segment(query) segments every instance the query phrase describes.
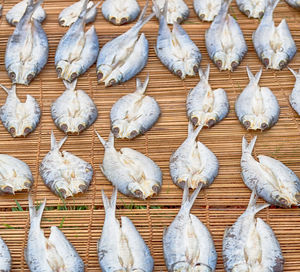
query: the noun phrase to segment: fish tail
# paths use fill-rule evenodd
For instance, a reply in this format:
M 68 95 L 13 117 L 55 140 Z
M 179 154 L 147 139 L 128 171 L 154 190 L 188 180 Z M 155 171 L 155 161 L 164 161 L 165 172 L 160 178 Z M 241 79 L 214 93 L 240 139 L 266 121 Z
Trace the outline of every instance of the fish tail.
M 188 126 L 188 138 L 193 138 L 195 141 L 197 137 L 201 130 L 203 126 L 203 124 L 201 124 L 194 130 L 193 124 L 189 121 Z
M 58 142 L 56 140 L 53 130 L 51 132 L 51 150 L 57 149 L 59 150 L 67 139 L 67 136 L 66 136 Z
M 42 216 L 46 203 L 46 199 L 45 198 L 43 202 L 39 207 L 37 211 L 35 206 L 34 206 L 32 198 L 30 193 L 29 192 L 28 198 L 29 206 L 29 210 L 31 223 L 35 222 L 36 224 L 40 225 L 41 220 Z
M 98 138 L 103 146 L 104 148 L 106 146 L 106 142 L 100 135 L 96 130 L 95 132 Z
M 222 3 L 219 13 L 220 14 L 224 15 L 225 16 L 227 15 L 229 7 L 232 1 L 233 0 L 224 0 Z
M 8 95 L 13 93 L 16 94 L 16 84 L 13 84 L 11 88 L 12 89 L 9 89 L 3 85 L 1 83 L 0 86 Z
M 209 78 L 210 70 L 210 64 L 208 64 L 205 72 L 203 72 L 203 71 L 200 67 L 198 71 L 200 79 L 202 80 L 203 79 L 208 82 Z
M 280 0 L 269 0 L 267 3 L 267 5 L 265 11 L 264 17 L 266 16 L 267 18 L 267 14 L 269 17 L 271 14 L 271 17 L 273 13 Z
M 249 80 L 257 85 L 259 83 L 262 73 L 262 66 L 261 69 L 258 71 L 260 72 L 257 72 L 255 76 L 253 74 L 248 66 L 246 66 L 246 68 Z
M 245 137 L 246 136 L 243 136 L 242 143 L 242 153 L 249 153 L 251 154 L 255 145 L 255 141 L 256 143 L 257 136 L 256 136 L 251 140 L 249 144 L 248 143 Z
M 34 4 L 33 0 L 28 0 L 27 8 L 26 9 L 24 14 L 22 18 L 31 19 L 32 16 L 35 11 L 43 2 L 43 0 L 39 0 L 35 3 Z
M 80 14 L 78 18 L 82 19 L 84 25 L 85 21 L 85 20 L 87 12 L 87 8 L 89 0 L 84 0 L 82 8 Z
M 162 17 L 164 17 L 166 21 L 167 19 L 168 4 L 168 0 L 165 0 L 164 5 L 162 10 L 161 10 L 156 1 L 157 0 L 152 0 L 154 11 L 156 16 L 160 19 Z
M 300 75 L 300 68 L 298 74 L 296 71 L 289 67 L 287 67 L 295 77 L 296 78 L 298 78 Z M 2 87 L 1 84 L 0 86 Z
M 258 204 L 256 203 L 257 201 L 258 196 L 257 196 L 255 188 L 254 188 L 251 195 L 247 209 L 248 210 L 252 210 L 255 214 L 267 207 L 271 205 L 267 203 L 263 204 Z
M 150 21 L 155 14 L 155 12 L 152 13 L 146 17 L 145 16 L 147 10 L 148 4 L 148 0 L 147 1 L 144 8 L 143 9 L 141 13 L 137 22 L 133 28 L 134 29 L 138 32 L 148 21 Z
M 191 210 L 192 207 L 202 187 L 202 183 L 198 185 L 198 186 L 194 191 L 190 197 L 189 196 L 189 191 L 188 182 L 186 182 L 185 185 L 183 194 L 182 203 L 182 207 L 183 207 L 188 210 Z
M 68 81 L 64 80 L 63 81 L 64 84 L 67 90 L 75 90 L 77 83 L 77 78 L 70 83 Z
M 109 201 L 109 199 L 106 195 L 102 189 L 102 198 L 105 211 L 106 214 L 110 214 L 115 215 L 116 206 L 117 196 L 117 188 L 115 187 L 112 193 L 111 199 Z
M 140 79 L 138 78 L 136 78 L 136 87 L 137 85 L 136 89 L 138 93 L 143 94 L 144 94 L 147 88 L 149 81 L 149 73 L 148 73 L 146 78 L 143 84 L 142 84 Z

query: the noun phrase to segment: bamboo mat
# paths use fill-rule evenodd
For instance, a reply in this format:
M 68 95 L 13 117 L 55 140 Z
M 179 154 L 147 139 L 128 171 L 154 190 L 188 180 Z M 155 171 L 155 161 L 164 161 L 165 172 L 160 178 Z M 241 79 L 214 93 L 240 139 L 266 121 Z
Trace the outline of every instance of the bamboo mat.
M 60 39 L 67 29 L 59 26 L 57 22 L 57 16 L 62 9 L 70 5 L 72 1 L 46 0 L 43 5 L 48 16 L 43 26 L 48 36 L 50 49 L 48 63 L 40 74 L 28 87 L 18 86 L 17 93 L 22 100 L 27 94 L 31 94 L 39 101 L 42 111 L 42 120 L 35 132 L 25 139 L 13 139 L 0 124 L 0 152 L 12 155 L 28 163 L 34 175 L 33 195 L 38 202 L 46 197 L 48 209 L 44 213 L 42 225 L 47 236 L 49 232 L 49 227 L 53 225 L 59 226 L 78 251 L 85 263 L 87 271 L 101 271 L 98 264 L 96 247 L 104 220 L 104 214 L 101 196 L 101 188 L 110 195 L 113 188 L 100 172 L 99 165 L 103 157 L 103 148 L 94 134 L 95 129 L 106 139 L 109 133 L 109 112 L 113 103 L 122 96 L 135 90 L 135 79 L 115 87 L 105 88 L 96 81 L 95 65 L 83 76 L 78 81 L 78 87 L 86 91 L 93 99 L 99 109 L 99 118 L 91 128 L 78 136 L 70 136 L 62 148 L 92 163 L 95 173 L 92 184 L 88 192 L 66 201 L 67 210 L 62 210 L 65 204 L 45 187 L 38 173 L 38 167 L 41 161 L 50 148 L 50 133 L 52 128 L 58 140 L 64 136 L 55 126 L 50 116 L 50 104 L 65 90 L 61 80 L 57 79 L 54 64 L 55 51 Z M 253 135 L 258 135 L 255 154 L 269 155 L 283 162 L 300 176 L 299 158 L 300 154 L 300 119 L 289 105 L 288 98 L 294 84 L 294 77 L 287 69 L 277 72 L 264 69 L 260 84 L 271 88 L 279 102 L 281 110 L 279 121 L 272 129 L 261 133 L 247 133 L 241 126 L 234 113 L 234 103 L 238 95 L 248 83 L 246 64 L 255 73 L 260 69 L 261 65 L 254 51 L 251 36 L 258 24 L 257 20 L 249 19 L 239 12 L 234 1 L 229 12 L 240 22 L 249 50 L 242 63 L 234 73 L 218 71 L 208 58 L 205 46 L 204 34 L 210 23 L 203 23 L 195 16 L 191 0 L 188 0 L 191 16 L 183 25 L 203 54 L 202 68 L 211 63 L 210 82 L 213 88 L 223 87 L 227 92 L 230 103 L 230 112 L 227 118 L 211 129 L 203 129 L 199 136 L 199 140 L 208 146 L 218 157 L 220 165 L 219 175 L 211 186 L 200 194 L 192 210 L 212 232 L 218 253 L 217 272 L 224 271 L 221 252 L 223 232 L 226 226 L 230 226 L 246 208 L 250 195 L 240 176 L 241 138 L 246 133 L 249 140 Z M 131 218 L 150 248 L 155 261 L 155 271 L 166 271 L 164 264 L 162 246 L 162 235 L 164 227 L 169 225 L 177 213 L 180 206 L 182 191 L 173 184 L 169 175 L 168 167 L 169 157 L 187 136 L 187 122 L 185 104 L 187 91 L 198 83 L 198 77 L 190 78 L 182 81 L 168 71 L 157 58 L 153 50 L 158 28 L 157 20 L 153 18 L 143 29 L 149 41 L 150 50 L 148 63 L 144 70 L 138 75 L 143 81 L 149 72 L 150 81 L 147 93 L 155 97 L 160 105 L 162 113 L 158 123 L 147 134 L 132 141 L 116 140 L 116 147 L 132 147 L 152 158 L 163 170 L 163 186 L 160 195 L 144 202 L 129 199 L 119 193 L 117 216 L 125 215 Z M 26 243 L 29 225 L 27 194 L 21 193 L 12 197 L 0 195 L 0 234 L 10 248 L 12 256 L 12 271 L 28 271 L 23 254 Z M 259 215 L 271 225 L 280 243 L 286 263 L 284 271 L 300 271 L 300 219 L 299 208 L 283 209 L 273 207 L 263 210 Z M 286 18 L 298 48 L 300 48 L 300 13 L 281 1 L 275 11 L 275 22 L 278 24 L 282 18 Z M 132 25 L 114 26 L 105 21 L 100 11 L 95 24 L 101 48 L 106 42 L 127 30 Z M 4 67 L 4 57 L 7 40 L 14 27 L 8 26 L 4 16 L 0 20 L 0 82 L 6 86 L 11 84 Z M 2 1 L 4 15 L 17 1 Z M 298 53 L 289 66 L 295 69 L 300 68 L 300 54 Z M 16 211 L 15 198 L 25 211 Z M 0 105 L 4 103 L 6 96 L 2 91 Z M 144 5 L 145 1 L 139 1 L 140 6 Z

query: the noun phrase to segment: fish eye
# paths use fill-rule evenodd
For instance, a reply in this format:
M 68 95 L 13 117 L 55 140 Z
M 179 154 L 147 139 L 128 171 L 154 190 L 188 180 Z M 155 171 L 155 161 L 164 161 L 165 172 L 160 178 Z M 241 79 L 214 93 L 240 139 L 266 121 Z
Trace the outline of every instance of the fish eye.
M 24 129 L 24 134 L 25 136 L 31 132 L 31 128 L 27 127 Z
M 283 69 L 286 65 L 286 63 L 283 59 L 281 62 L 280 60 L 279 67 L 281 69 Z
M 269 59 L 268 58 L 264 58 L 263 61 L 262 61 L 265 66 L 268 66 L 269 64 Z
M 112 86 L 116 85 L 116 80 L 115 79 L 111 79 L 109 82 L 108 86 Z
M 200 20 L 204 20 L 205 18 L 205 14 L 200 14 L 199 16 Z
M 246 120 L 248 121 L 243 122 L 244 127 L 247 129 L 251 126 L 251 125 L 250 121 Z
M 75 72 L 71 74 L 71 81 L 75 80 L 77 77 L 78 76 L 76 72 Z
M 122 18 L 120 23 L 123 24 L 127 23 L 128 21 L 128 19 L 126 18 Z
M 251 16 L 250 15 L 250 10 L 245 10 L 245 12 L 244 12 L 247 17 Z
M 222 65 L 222 61 L 221 60 L 217 60 L 215 63 L 218 68 L 221 69 Z
M 235 70 L 238 66 L 239 65 L 238 62 L 234 61 L 231 63 L 232 70 Z
M 66 20 L 62 19 L 60 21 L 59 19 L 59 24 L 62 25 L 66 22 L 64 21 Z
M 141 190 L 138 189 L 134 191 L 134 195 L 138 198 L 143 198 L 143 194 Z
M 61 76 L 62 70 L 60 67 L 56 69 L 58 76 L 59 78 Z
M 78 127 L 79 132 L 83 131 L 85 129 L 85 125 L 81 124 L 79 124 Z
M 133 130 L 130 134 L 130 138 L 133 138 L 137 136 L 138 134 L 139 133 L 135 130 Z
M 97 79 L 100 80 L 103 78 L 103 73 L 101 72 L 100 71 L 97 75 Z
M 180 77 L 182 77 L 182 71 L 181 70 L 177 70 L 175 74 Z
M 182 17 L 177 17 L 176 21 L 178 22 L 176 23 L 181 23 L 183 19 Z
M 196 65 L 194 65 L 193 70 L 196 75 L 198 72 L 199 67 Z
M 9 77 L 12 79 L 10 80 L 14 80 L 16 78 L 16 74 L 13 72 L 12 71 L 9 75 Z
M 62 131 L 64 131 L 66 133 L 68 129 L 68 128 L 67 124 L 62 124 L 60 127 Z
M 262 123 L 261 125 L 261 129 L 264 130 L 268 128 L 268 124 L 266 123 Z
M 114 127 L 112 128 L 112 132 L 116 137 L 118 135 L 120 131 L 119 127 Z
M 114 24 L 116 24 L 116 19 L 117 18 L 113 17 L 109 20 Z
M 27 77 L 27 79 L 28 83 L 32 81 L 34 77 L 34 75 L 33 74 L 29 74 Z
M 9 132 L 12 136 L 13 135 L 16 133 L 16 129 L 13 127 L 12 126 L 9 130 Z
M 196 126 L 199 120 L 198 117 L 194 116 L 195 117 L 192 117 L 191 121 L 194 126 Z
M 264 12 L 262 11 L 260 12 L 259 13 L 259 18 L 262 18 L 264 16 Z

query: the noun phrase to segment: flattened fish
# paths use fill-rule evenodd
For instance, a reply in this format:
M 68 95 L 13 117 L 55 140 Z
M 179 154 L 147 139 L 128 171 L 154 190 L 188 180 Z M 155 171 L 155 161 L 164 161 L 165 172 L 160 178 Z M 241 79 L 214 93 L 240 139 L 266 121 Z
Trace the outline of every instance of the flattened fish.
M 172 33 L 168 27 L 166 19 L 167 14 L 166 14 L 168 2 L 166 2 L 163 12 L 161 12 L 158 6 L 153 1 L 154 8 L 157 15 L 159 19 L 159 30 L 156 44 L 155 49 L 157 55 L 161 62 L 173 73 L 183 79 L 187 76 L 193 76 L 197 73 L 200 66 L 200 62 L 202 57 L 199 49 L 190 38 L 187 33 L 178 23 L 174 22 Z
M 16 26 L 17 24 L 23 16 L 27 8 L 29 0 L 23 0 L 22 1 L 18 3 L 13 7 L 6 13 L 6 18 L 7 22 L 11 25 Z M 32 16 L 32 19 L 34 19 L 40 22 L 41 24 L 46 18 L 46 14 L 44 10 L 41 6 L 38 6 L 34 12 Z
M 227 95 L 224 89 L 219 88 L 213 91 L 208 81 L 209 77 L 210 69 L 210 65 L 208 65 L 206 70 L 204 74 L 201 68 L 199 70 L 200 82 L 194 87 L 196 88 L 191 89 L 187 97 L 186 105 L 188 118 L 192 122 L 194 126 L 204 126 L 211 127 L 226 117 L 229 111 L 229 104 L 228 100 Z
M 298 73 L 296 72 L 292 69 L 288 67 L 291 72 L 292 72 L 296 79 L 296 81 L 293 89 L 291 95 L 290 93 L 289 100 L 290 104 L 295 111 L 300 115 L 300 69 Z
M 241 166 L 242 172 L 241 174 L 244 182 L 250 190 L 255 190 L 259 197 L 263 198 L 267 202 L 287 209 L 293 205 L 300 205 L 300 180 L 292 170 L 279 161 L 270 157 L 262 155 L 257 156 L 259 162 L 255 160 L 251 154 L 253 150 L 256 141 L 256 137 L 253 138 L 249 144 L 243 136 L 242 149 Z
M 121 227 L 120 222 L 116 219 L 115 215 L 117 196 L 117 189 L 115 188 L 112 194 L 111 200 L 109 200 L 102 190 L 102 197 L 105 210 L 105 219 L 102 231 L 101 237 L 98 242 L 98 259 L 102 272 L 121 271 L 152 272 L 153 270 L 154 263 L 149 249 L 141 236 L 130 219 L 126 217 L 121 216 Z
M 49 238 L 45 238 L 44 232 L 40 227 L 42 216 L 46 203 L 46 198 L 37 210 L 33 203 L 31 196 L 29 195 L 30 228 L 28 236 L 27 247 L 25 250 L 25 258 L 28 266 L 31 272 L 51 272 L 55 271 L 66 272 L 84 272 L 84 263 L 73 246 L 64 235 L 56 226 L 52 226 Z
M 195 12 L 200 19 L 200 20 L 205 21 L 213 21 L 215 17 L 219 12 L 221 7 L 222 1 L 223 0 L 194 0 L 193 3 Z
M 221 6 L 220 10 L 218 14 L 213 21 L 210 27 L 206 32 L 205 36 L 206 46 L 209 56 L 211 59 L 220 70 L 229 70 L 233 71 L 237 68 L 247 52 L 248 49 L 242 32 L 238 23 L 232 16 L 228 14 L 228 10 L 231 0 L 224 0 Z
M 13 137 L 25 137 L 29 134 L 34 131 L 39 123 L 41 115 L 41 111 L 38 103 L 34 97 L 27 95 L 26 102 L 22 103 L 17 96 L 16 91 L 16 84 L 12 85 L 11 89 L 9 89 L 4 86 L 0 84 L 0 87 L 4 89 L 7 94 L 7 98 L 5 103 L 0 109 L 0 118 L 4 126 L 11 135 Z
M 57 143 L 53 132 L 52 130 L 51 135 L 51 149 L 46 155 L 40 165 L 40 174 L 45 184 L 52 192 L 60 197 L 66 198 L 74 195 L 80 193 L 85 193 L 88 189 L 90 185 L 93 175 L 93 170 L 92 165 L 67 151 L 60 152 L 60 149 L 64 143 L 67 139 L 67 136 L 58 142 Z
M 100 51 L 97 62 L 97 78 L 99 83 L 104 82 L 106 86 L 112 86 L 126 81 L 132 78 L 142 70 L 146 64 L 148 59 L 148 41 L 143 32 L 139 37 L 139 31 L 154 15 L 154 13 L 145 18 L 144 18 L 148 4 L 147 2 L 136 24 L 126 32 L 105 44 Z
M 76 90 L 77 78 L 71 83 L 66 82 L 68 81 L 63 81 L 66 87 L 66 89 L 60 97 L 55 100 L 51 107 L 51 112 L 52 118 L 57 127 L 65 133 L 79 133 L 90 127 L 95 121 L 98 115 L 98 111 L 93 101 L 88 95 L 87 93 L 82 90 Z
M 248 130 L 265 130 L 275 125 L 278 120 L 280 112 L 280 108 L 277 100 L 275 96 L 269 88 L 265 87 L 260 87 L 258 84 L 262 73 L 262 69 L 254 76 L 248 67 L 246 67 L 248 75 L 250 81 L 246 88 L 242 92 L 237 99 L 235 105 L 235 111 L 238 118 L 242 125 Z
M 0 236 L 0 271 L 5 272 L 10 272 L 11 270 L 11 257 L 9 249 L 3 239 Z
M 154 98 L 144 94 L 146 90 L 149 80 L 149 75 L 148 75 L 143 85 L 137 77 L 136 82 L 136 91 L 130 94 L 124 96 L 117 101 L 113 106 L 110 113 L 111 125 L 111 129 L 115 137 L 120 138 L 125 138 L 132 139 L 139 135 L 144 133 L 150 129 L 151 129 L 158 119 L 160 115 L 160 109 L 158 104 Z
M 176 272 L 180 271 L 189 272 L 211 272 L 215 271 L 217 259 L 217 255 L 212 237 L 209 231 L 206 227 L 197 217 L 190 213 L 192 207 L 202 186 L 201 184 L 193 193 L 190 198 L 187 183 L 184 188 L 182 203 L 181 208 L 177 215 L 169 227 L 165 229 L 163 236 L 163 243 L 165 263 L 169 272 Z
M 110 133 L 108 141 L 106 141 L 96 132 L 99 139 L 105 149 L 103 162 L 100 166 L 101 171 L 112 184 L 117 187 L 122 194 L 132 197 L 138 198 L 143 200 L 159 193 L 162 185 L 162 172 L 155 162 L 141 153 L 131 148 L 121 148 L 119 152 L 117 152 L 114 146 L 114 137 L 113 133 Z
M 264 15 L 265 10 L 269 0 L 236 0 L 238 7 L 242 13 L 243 12 L 248 18 L 262 18 Z
M 17 25 L 12 35 L 8 40 L 5 55 L 5 66 L 9 76 L 13 84 L 17 83 L 27 85 L 39 74 L 47 62 L 48 58 L 48 40 L 46 34 L 40 24 L 37 20 L 31 20 L 34 11 L 39 7 L 43 0 L 40 0 L 33 4 L 33 0 L 29 0 L 28 5 L 24 14 Z
M 285 0 L 290 6 L 298 10 L 300 9 L 300 0 Z
M 28 190 L 32 187 L 33 181 L 33 177 L 29 167 L 26 163 L 14 157 L 4 154 L 0 154 L 0 193 L 13 194 L 19 191 Z
M 219 164 L 217 159 L 214 153 L 203 144 L 196 140 L 197 137 L 202 128 L 201 125 L 196 128 L 196 130 L 193 129 L 193 124 L 189 121 L 188 130 L 188 137 L 175 152 L 171 155 L 169 164 L 170 174 L 175 185 L 183 189 L 184 189 L 186 183 L 188 183 L 188 187 L 192 189 L 196 189 L 201 183 L 205 187 L 207 187 L 212 184 L 212 183 L 218 174 Z
M 60 25 L 63 26 L 69 26 L 73 24 L 73 23 L 77 21 L 83 8 L 85 1 L 86 0 L 79 0 L 79 1 L 62 10 L 59 15 L 58 20 Z M 97 13 L 97 8 L 100 3 L 94 4 L 93 1 L 88 1 L 87 5 L 87 9 L 85 17 L 85 23 L 87 24 L 95 21 L 95 20 Z
M 140 8 L 139 5 L 136 0 L 105 0 L 103 4 L 102 5 L 102 11 L 104 18 L 115 25 L 121 25 L 134 21 L 138 16 L 140 12 Z
M 266 8 L 265 13 L 258 27 L 252 36 L 252 40 L 257 54 L 260 59 L 266 68 L 272 68 L 270 69 L 280 70 L 287 66 L 296 53 L 297 48 L 285 19 L 282 19 L 281 23 L 276 27 L 275 26 L 273 18 L 273 12 L 277 5 L 279 0 L 270 1 L 269 2 Z
M 63 79 L 69 82 L 71 82 L 81 75 L 85 73 L 96 61 L 99 50 L 99 46 L 98 39 L 94 26 L 93 26 L 86 32 L 84 32 L 85 26 L 85 19 L 87 11 L 87 6 L 88 0 L 85 0 L 82 11 L 79 16 L 77 20 L 69 29 L 65 35 L 61 39 L 56 51 L 55 58 L 55 64 L 58 77 Z
M 245 211 L 230 228 L 226 229 L 223 238 L 223 258 L 225 271 L 230 272 L 283 272 L 284 259 L 281 252 L 280 245 L 271 227 L 260 218 L 255 218 L 256 213 L 269 206 L 268 204 L 256 204 L 257 198 L 254 191 L 250 199 L 248 207 Z
M 159 10 L 163 10 L 166 5 L 167 7 L 166 13 L 165 17 L 167 22 L 167 24 L 172 24 L 175 22 L 178 24 L 182 23 L 185 20 L 189 17 L 189 9 L 184 0 L 152 0 L 153 2 L 153 9 L 156 13 L 157 18 L 159 18 L 160 14 L 156 11 L 158 9 L 154 6 L 157 5 Z

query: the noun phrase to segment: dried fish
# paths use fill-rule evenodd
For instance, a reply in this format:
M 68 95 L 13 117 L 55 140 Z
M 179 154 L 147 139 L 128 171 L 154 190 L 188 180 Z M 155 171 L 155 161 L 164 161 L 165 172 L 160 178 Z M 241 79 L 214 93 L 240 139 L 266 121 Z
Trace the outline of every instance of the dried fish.
M 191 89 L 187 97 L 186 105 L 188 118 L 192 122 L 194 126 L 204 126 L 211 127 L 226 117 L 229 111 L 229 104 L 228 100 L 227 95 L 224 89 L 219 88 L 215 90 L 212 90 L 210 85 L 208 82 L 210 70 L 210 65 L 208 65 L 205 74 L 200 67 L 199 71 L 200 81 L 195 87 L 196 88 Z
M 231 0 L 225 0 L 222 4 L 219 12 L 206 32 L 205 36 L 206 42 L 206 47 L 210 58 L 220 70 L 229 70 L 233 71 L 237 68 L 247 52 L 247 46 L 242 32 L 239 25 L 235 19 L 228 14 L 228 10 Z
M 59 15 L 58 20 L 60 25 L 63 26 L 69 26 L 73 24 L 73 23 L 77 21 L 83 8 L 84 4 L 87 1 L 83 0 L 79 0 L 79 1 L 62 10 Z M 99 2 L 95 5 L 93 1 L 88 1 L 87 5 L 87 9 L 85 17 L 85 24 L 89 23 L 94 22 L 97 14 L 97 9 L 98 5 L 102 2 Z
M 87 191 L 90 185 L 93 175 L 93 170 L 92 165 L 67 151 L 60 152 L 60 149 L 64 143 L 67 139 L 67 136 L 58 142 L 57 143 L 53 132 L 52 130 L 51 135 L 51 149 L 46 155 L 40 165 L 40 174 L 45 184 L 52 192 L 60 197 L 65 198 L 72 196 L 79 193 L 83 193 Z
M 87 12 L 87 8 L 88 0 L 85 0 L 82 10 L 77 20 L 69 29 L 65 35 L 61 39 L 56 51 L 55 58 L 55 64 L 58 77 L 70 82 L 74 81 L 78 77 L 86 72 L 96 61 L 99 50 L 99 46 L 98 39 L 94 26 L 93 26 L 86 32 L 84 32 L 85 26 L 85 19 Z
M 12 83 L 15 83 L 27 85 L 39 74 L 47 62 L 48 58 L 48 40 L 46 34 L 40 24 L 37 20 L 31 20 L 32 16 L 37 8 L 39 7 L 43 0 L 40 0 L 33 4 L 33 0 L 29 0 L 28 5 L 24 14 L 17 25 L 12 35 L 8 40 L 5 55 L 5 66 Z
M 33 203 L 31 196 L 29 196 L 30 227 L 28 237 L 27 247 L 25 250 L 25 258 L 28 266 L 31 272 L 51 272 L 55 271 L 66 272 L 84 272 L 84 263 L 73 246 L 64 235 L 56 226 L 52 226 L 49 238 L 45 238 L 44 231 L 40 227 L 42 216 L 46 203 L 46 198 L 37 210 Z
M 218 174 L 219 165 L 216 157 L 213 152 L 209 149 L 202 143 L 196 140 L 197 137 L 202 128 L 202 125 L 198 126 L 194 131 L 193 127 L 193 123 L 189 122 L 188 129 L 188 137 L 175 152 L 171 155 L 169 164 L 170 174 L 175 185 L 183 189 L 187 182 L 189 188 L 195 189 L 201 184 L 205 187 L 210 186 Z
M 3 239 L 0 236 L 0 271 L 5 272 L 10 272 L 11 270 L 11 257 L 9 249 Z
M 248 207 L 246 210 L 231 227 L 225 230 L 223 241 L 223 258 L 225 270 L 226 272 L 230 272 L 237 271 L 235 272 L 258 271 L 265 272 L 270 271 L 283 272 L 284 259 L 281 252 L 280 245 L 271 227 L 260 218 L 255 218 L 256 213 L 270 205 L 266 204 L 256 204 L 257 198 L 254 191 L 250 199 Z
M 277 100 L 275 96 L 269 88 L 265 87 L 260 87 L 258 84 L 262 73 L 262 69 L 254 76 L 248 67 L 246 67 L 248 75 L 250 82 L 237 99 L 235 105 L 235 111 L 238 118 L 242 125 L 248 130 L 265 130 L 275 125 L 278 120 L 280 112 L 280 108 Z
M 292 73 L 295 76 L 296 80 L 294 87 L 291 94 L 290 93 L 289 100 L 290 104 L 295 111 L 300 115 L 300 69 L 298 73 L 292 69 L 288 67 L 288 68 Z
M 117 152 L 114 146 L 114 136 L 112 132 L 110 133 L 108 141 L 106 141 L 96 132 L 99 139 L 105 150 L 103 162 L 100 166 L 101 171 L 112 184 L 117 187 L 122 194 L 132 197 L 138 198 L 143 200 L 159 193 L 162 185 L 162 172 L 155 162 L 154 162 L 149 158 L 136 150 L 129 148 L 121 148 L 119 152 Z
M 292 170 L 279 161 L 270 157 L 262 155 L 257 156 L 259 163 L 251 155 L 256 141 L 256 137 L 253 138 L 249 144 L 243 136 L 242 149 L 241 165 L 242 173 L 242 177 L 244 182 L 250 190 L 257 192 L 258 196 L 263 198 L 267 202 L 271 204 L 286 208 L 300 204 L 300 180 Z
M 29 167 L 26 163 L 14 157 L 4 154 L 0 154 L 0 192 L 8 194 L 14 194 L 19 191 L 28 190 L 32 187 L 33 181 L 33 177 Z
M 100 51 L 97 62 L 97 78 L 99 83 L 104 82 L 106 86 L 112 86 L 128 80 L 132 78 L 142 70 L 146 64 L 148 59 L 148 41 L 143 33 L 139 36 L 139 30 L 155 15 L 151 13 L 148 17 L 144 18 L 148 4 L 147 2 L 143 10 L 137 23 L 126 32 L 105 44 Z
M 140 8 L 139 5 L 136 0 L 105 0 L 103 4 L 102 5 L 102 11 L 104 18 L 115 25 L 121 25 L 134 21 L 138 16 L 140 12 Z
M 87 93 L 82 90 L 76 90 L 77 78 L 71 83 L 66 82 L 68 81 L 63 81 L 65 85 L 66 89 L 60 97 L 52 104 L 51 108 L 51 112 L 52 118 L 57 127 L 65 133 L 78 133 L 78 134 L 88 128 L 94 123 L 98 116 L 98 111 L 92 99 L 88 95 Z
M 149 80 L 149 75 L 148 75 L 143 85 L 137 77 L 136 82 L 136 91 L 130 94 L 124 96 L 117 101 L 113 106 L 110 113 L 111 125 L 111 129 L 115 137 L 120 138 L 125 138 L 132 139 L 139 135 L 144 133 L 150 129 L 151 129 L 158 119 L 160 115 L 160 109 L 158 104 L 154 98 L 144 94 L 146 90 Z
M 265 10 L 269 0 L 236 0 L 238 6 L 241 12 L 242 12 L 249 18 L 262 18 L 264 15 Z
M 154 9 L 158 18 L 160 23 L 158 36 L 155 48 L 156 53 L 158 57 L 165 66 L 173 73 L 183 79 L 187 76 L 193 76 L 197 73 L 200 66 L 200 62 L 202 57 L 200 52 L 198 48 L 190 38 L 183 28 L 179 24 L 175 22 L 173 24 L 173 28 L 172 33 L 168 27 L 166 19 L 167 14 L 166 14 L 168 2 L 167 0 L 162 13 L 157 5 L 153 0 Z
M 206 227 L 197 217 L 189 213 L 192 207 L 202 186 L 201 183 L 189 198 L 189 190 L 186 182 L 184 189 L 181 208 L 177 215 L 169 227 L 164 231 L 163 238 L 164 257 L 167 268 L 169 272 L 185 271 L 186 272 L 192 271 L 207 272 L 215 271 L 217 260 L 217 255 L 212 237 L 209 231 Z
M 12 85 L 11 89 L 9 89 L 4 86 L 0 84 L 0 87 L 4 89 L 7 94 L 7 98 L 5 103 L 0 109 L 0 118 L 4 126 L 11 135 L 13 137 L 25 137 L 29 134 L 34 131 L 39 123 L 41 115 L 41 111 L 38 103 L 34 97 L 27 95 L 26 102 L 22 103 L 19 99 L 16 93 L 16 84 Z
M 273 12 L 277 5 L 279 0 L 274 1 L 269 1 L 269 2 L 266 8 L 265 13 L 258 27 L 252 36 L 252 40 L 257 54 L 260 59 L 266 68 L 280 70 L 287 66 L 296 53 L 297 48 L 285 19 L 282 20 L 280 24 L 276 28 L 273 19 Z
M 26 0 L 22 0 L 22 1 L 18 3 L 13 7 L 6 13 L 6 18 L 7 22 L 11 25 L 16 26 L 23 16 L 24 15 L 28 5 L 29 2 L 30 4 L 30 1 Z M 32 16 L 32 19 L 34 19 L 40 22 L 41 24 L 46 18 L 46 14 L 44 10 L 41 6 L 38 6 L 34 12 Z
M 101 237 L 98 243 L 98 257 L 100 266 L 103 272 L 118 271 L 152 272 L 154 264 L 150 251 L 143 239 L 132 222 L 128 217 L 121 217 L 121 227 L 120 222 L 116 219 L 115 215 L 117 196 L 117 189 L 115 188 L 112 194 L 111 200 L 110 201 L 102 190 L 102 197 L 105 210 L 105 219 L 102 231 Z
M 285 0 L 290 6 L 294 8 L 299 10 L 300 8 L 300 1 L 298 0 Z
M 222 1 L 223 0 L 194 0 L 193 3 L 195 12 L 202 21 L 213 21 L 215 17 L 219 12 L 221 7 Z

